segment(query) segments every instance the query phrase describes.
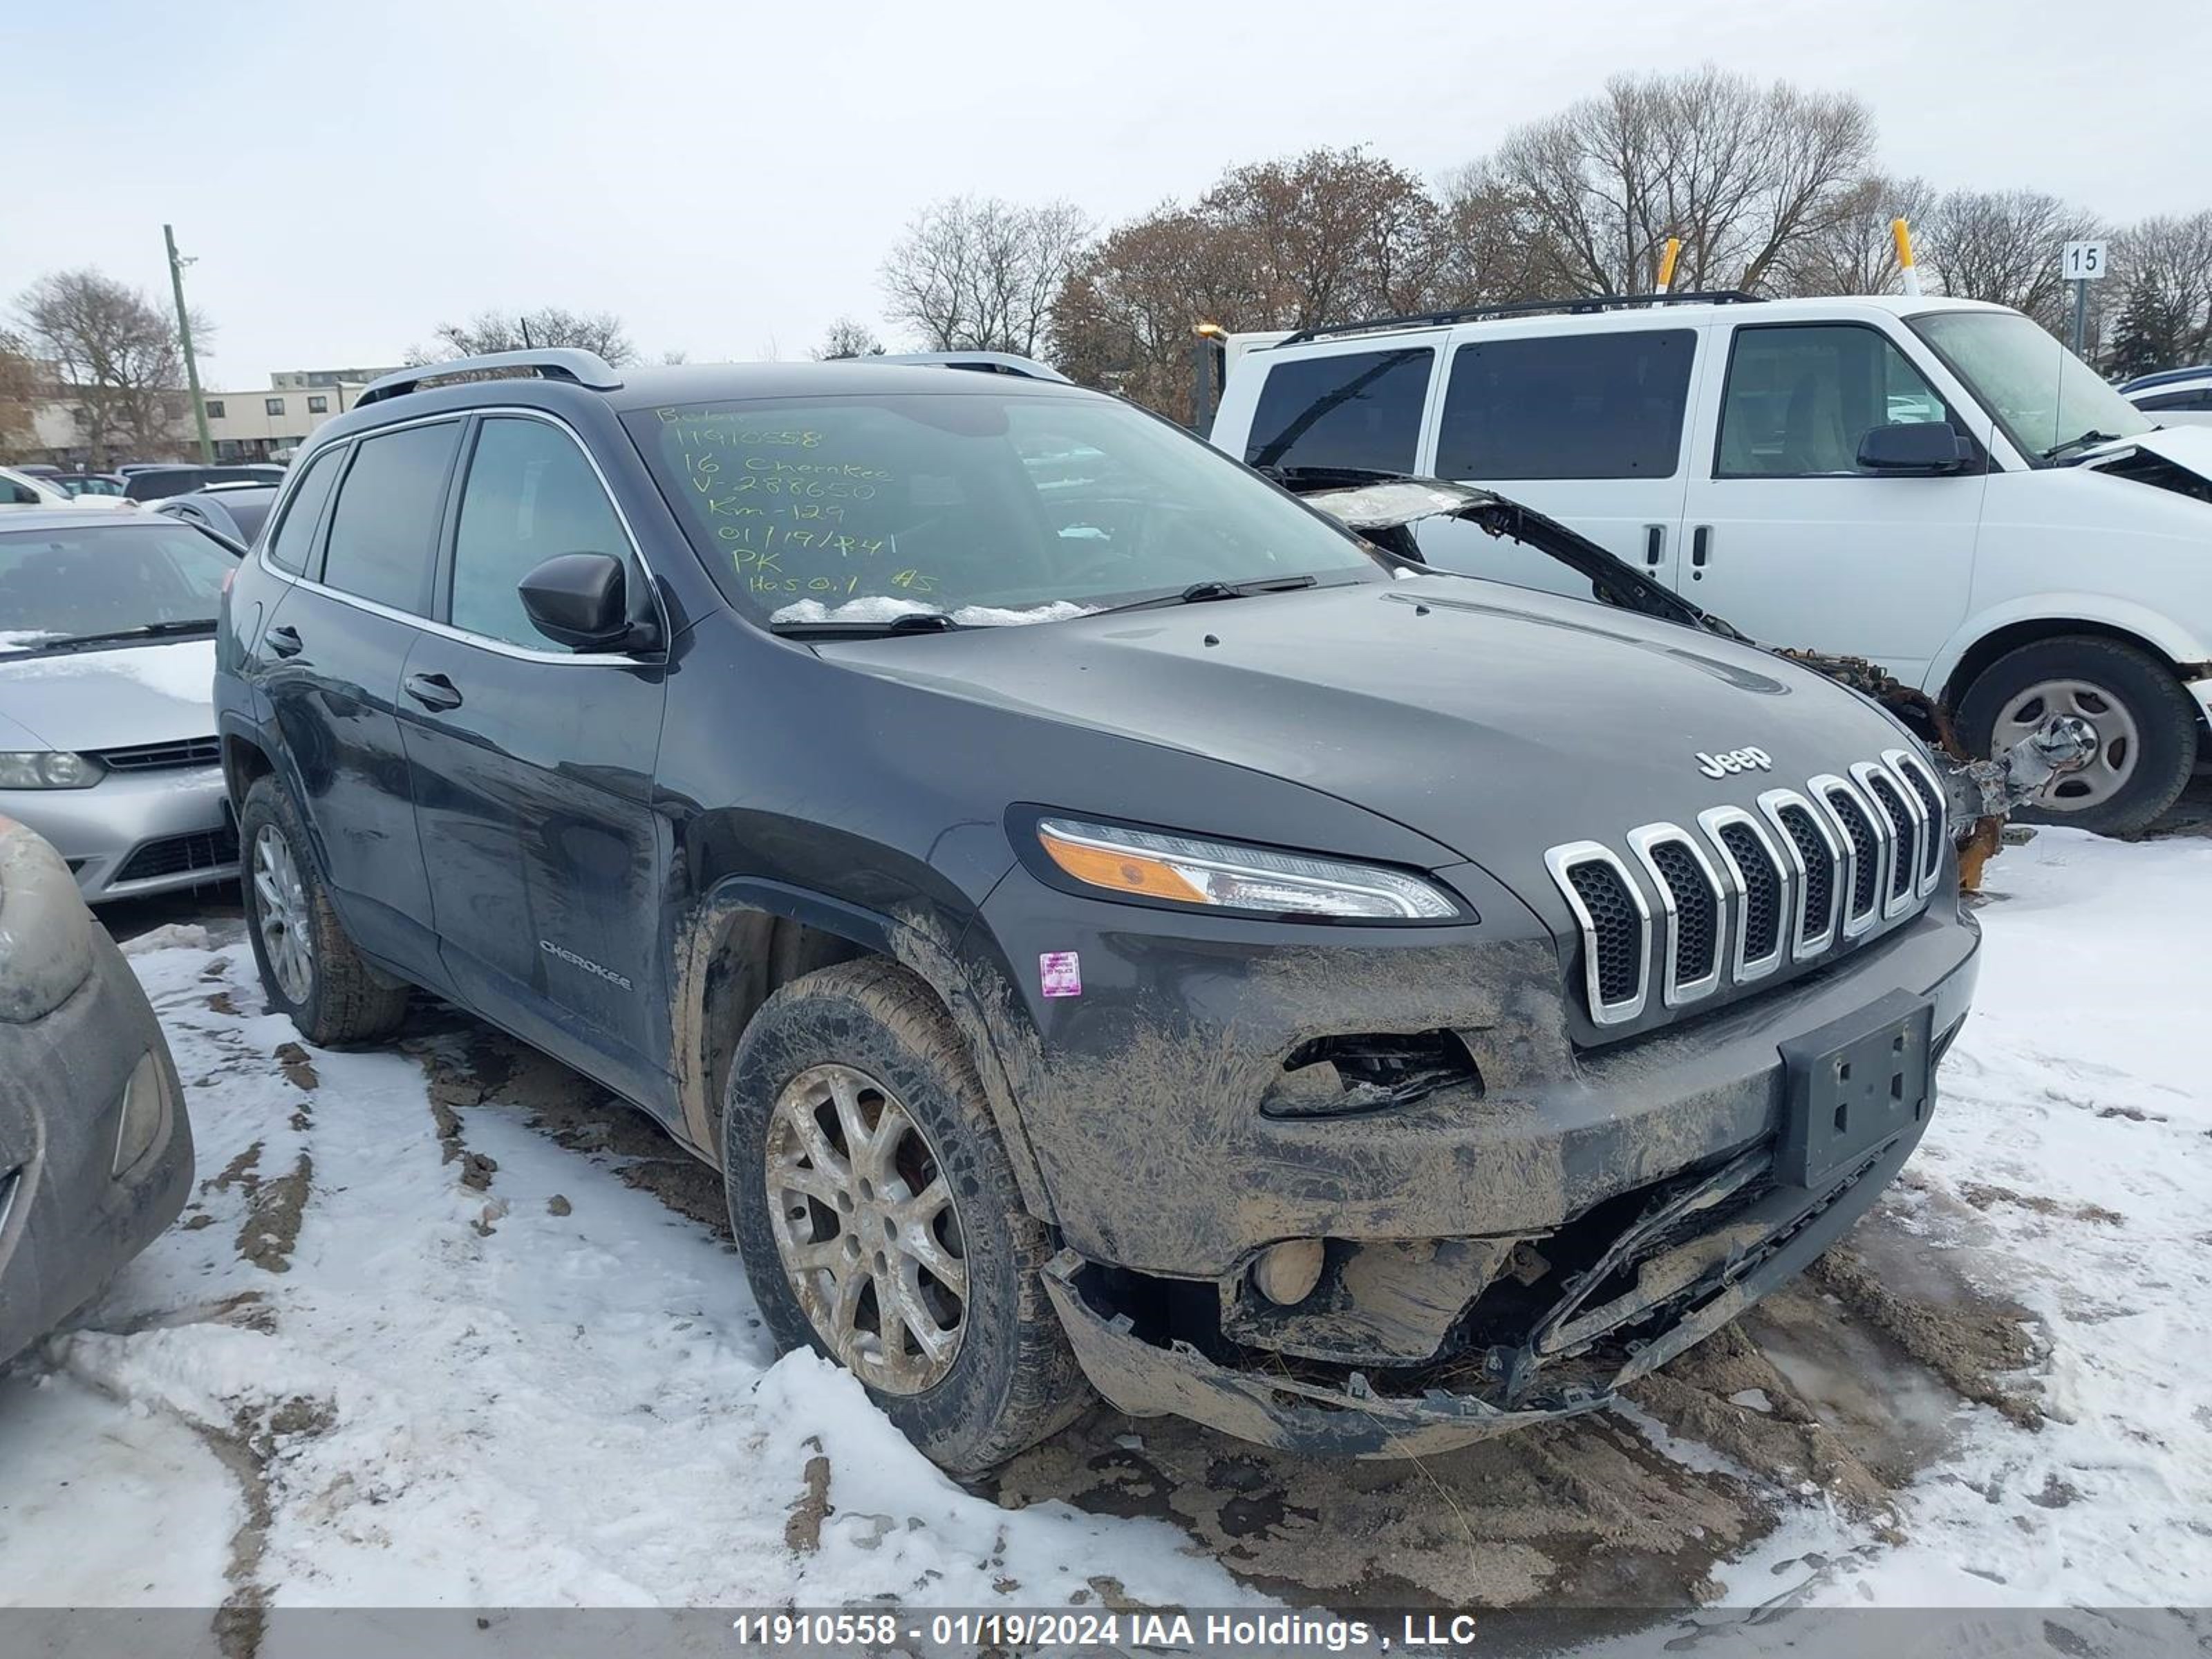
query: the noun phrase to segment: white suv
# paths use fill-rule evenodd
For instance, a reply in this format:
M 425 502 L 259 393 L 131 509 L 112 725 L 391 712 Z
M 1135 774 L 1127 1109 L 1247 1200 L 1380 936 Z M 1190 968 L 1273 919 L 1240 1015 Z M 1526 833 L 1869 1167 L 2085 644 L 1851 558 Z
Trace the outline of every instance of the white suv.
M 1299 333 L 1246 349 L 1225 384 L 1212 439 L 1257 467 L 1282 470 L 1346 468 L 1433 476 L 1486 486 L 1566 522 L 1761 641 L 1862 656 L 1943 701 L 1977 751 L 2004 747 L 2056 710 L 2082 714 L 2098 729 L 2100 754 L 2051 801 L 2045 813 L 2092 829 L 2129 832 L 2161 814 L 2188 781 L 2212 696 L 2212 428 L 2162 430 L 2031 320 L 2007 307 L 1935 298 L 1864 297 L 1762 301 L 1723 295 L 1450 313 Z M 1441 567 L 1588 596 L 1563 568 L 1460 523 L 1439 520 L 1422 529 L 1423 554 Z

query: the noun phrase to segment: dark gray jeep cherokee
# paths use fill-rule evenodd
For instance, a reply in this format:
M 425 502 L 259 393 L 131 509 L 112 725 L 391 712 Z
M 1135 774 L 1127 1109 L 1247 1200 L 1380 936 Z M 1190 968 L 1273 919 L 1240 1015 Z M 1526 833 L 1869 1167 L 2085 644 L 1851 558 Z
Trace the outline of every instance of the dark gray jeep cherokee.
M 270 1000 L 318 1043 L 368 1041 L 401 1025 L 412 985 L 448 999 L 599 1079 L 721 1170 L 751 1286 L 776 1337 L 840 1359 L 928 1455 L 957 1471 L 988 1468 L 1068 1421 L 1091 1395 L 1301 1450 L 1407 1455 L 1596 1406 L 1800 1269 L 1870 1206 L 1923 1132 L 1936 1062 L 1967 1012 L 1978 934 L 1960 910 L 1942 789 L 1917 741 L 1868 700 L 1759 651 L 1659 619 L 1408 566 L 1165 422 L 1048 375 L 883 362 L 621 371 L 581 353 L 537 352 L 392 376 L 318 433 L 225 603 L 216 693 L 253 941 Z

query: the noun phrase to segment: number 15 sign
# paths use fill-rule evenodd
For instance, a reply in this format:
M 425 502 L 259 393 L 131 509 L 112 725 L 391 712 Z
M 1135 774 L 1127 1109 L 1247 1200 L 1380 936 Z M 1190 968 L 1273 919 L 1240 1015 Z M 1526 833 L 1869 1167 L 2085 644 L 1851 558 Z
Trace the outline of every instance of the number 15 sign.
M 2101 240 L 2084 240 L 2065 243 L 2063 262 L 2063 276 L 2069 281 L 2100 280 L 2106 273 L 2106 244 Z

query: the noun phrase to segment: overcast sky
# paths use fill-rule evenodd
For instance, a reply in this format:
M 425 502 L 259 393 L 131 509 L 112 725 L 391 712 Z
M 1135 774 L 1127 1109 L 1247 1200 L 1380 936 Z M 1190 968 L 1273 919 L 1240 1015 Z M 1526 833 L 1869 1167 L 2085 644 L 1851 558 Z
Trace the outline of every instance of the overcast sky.
M 803 355 L 840 313 L 879 321 L 878 263 L 907 221 L 928 201 L 957 192 L 1073 199 L 1104 222 L 1201 191 L 1225 166 L 1315 146 L 1361 144 L 1431 176 L 1485 153 L 1509 127 L 1586 95 L 1616 70 L 1722 67 L 1863 95 L 1876 112 L 1885 165 L 1950 185 L 2039 187 L 2116 219 L 2212 206 L 2203 79 L 2212 54 L 2212 0 L 1472 0 L 1070 4 L 1034 0 L 773 6 L 639 0 L 163 5 L 82 0 L 66 9 L 0 0 L 0 139 L 13 189 L 0 225 L 0 308 L 41 271 L 89 264 L 161 295 L 161 224 L 175 223 L 195 305 L 219 325 L 204 375 L 210 388 L 251 388 L 276 369 L 385 364 L 480 307 L 553 305 L 618 313 L 646 353 L 682 349 L 695 361 Z

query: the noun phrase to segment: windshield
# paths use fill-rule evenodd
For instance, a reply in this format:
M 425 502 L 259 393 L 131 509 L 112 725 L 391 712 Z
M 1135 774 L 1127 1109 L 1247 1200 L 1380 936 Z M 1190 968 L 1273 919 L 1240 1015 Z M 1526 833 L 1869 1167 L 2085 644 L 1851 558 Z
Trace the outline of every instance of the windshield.
M 767 623 L 888 622 L 902 612 L 939 611 L 963 626 L 1050 622 L 1112 605 L 1182 593 L 1196 584 L 1261 584 L 1306 576 L 1324 584 L 1388 577 L 1354 540 L 1199 441 L 1128 407 L 1099 397 L 925 393 L 660 408 L 627 419 L 724 591 L 746 612 Z
M 1977 396 L 2016 446 L 2034 461 L 2063 459 L 2065 452 L 2108 439 L 2128 438 L 2154 429 L 2155 425 L 2039 325 L 2015 312 L 1950 312 L 1923 313 L 1910 319 L 1911 325 Z
M 83 529 L 0 532 L 0 657 L 59 647 L 89 636 L 213 628 L 225 578 L 236 566 L 236 557 L 210 538 L 183 526 L 143 523 Z

